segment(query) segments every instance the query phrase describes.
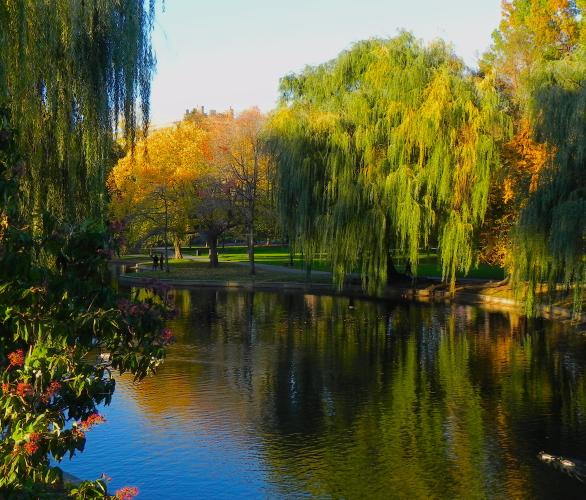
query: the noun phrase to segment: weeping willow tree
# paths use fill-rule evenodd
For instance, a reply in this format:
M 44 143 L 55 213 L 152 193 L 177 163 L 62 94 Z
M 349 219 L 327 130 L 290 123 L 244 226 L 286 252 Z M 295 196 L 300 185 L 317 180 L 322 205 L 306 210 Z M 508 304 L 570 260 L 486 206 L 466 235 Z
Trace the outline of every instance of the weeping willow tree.
M 416 270 L 421 248 L 438 245 L 444 278 L 454 286 L 456 271 L 468 271 L 474 262 L 474 232 L 484 218 L 491 176 L 499 165 L 499 143 L 508 132 L 509 125 L 490 77 L 482 79 L 472 74 L 444 43 L 438 42 L 426 46 L 405 32 L 394 39 L 364 41 L 327 63 L 284 78 L 281 82 L 282 101 L 269 123 L 269 141 L 277 154 L 279 205 L 287 232 L 308 260 L 320 251 L 327 251 L 333 263 L 335 279 L 340 284 L 347 273 L 360 268 L 364 284 L 373 291 L 381 287 L 393 271 L 393 259 L 407 262 Z
M 532 314 L 536 301 L 536 293 L 543 283 L 547 285 L 548 295 L 552 299 L 562 287 L 566 291 L 573 290 L 575 313 L 580 311 L 586 283 L 586 169 L 586 47 L 582 48 L 575 53 L 562 60 L 548 63 L 532 77 L 529 106 L 536 139 L 549 145 L 555 152 L 540 174 L 536 191 L 531 194 L 521 213 L 514 234 L 514 244 L 512 276 L 519 290 L 527 283 L 527 311 Z
M 142 0 L 0 0 L 0 382 L 0 498 L 109 498 L 105 479 L 69 485 L 56 463 L 83 450 L 86 442 L 84 430 L 103 420 L 97 412 L 100 405 L 110 403 L 115 387 L 114 373 L 133 373 L 137 380 L 153 372 L 164 356 L 164 346 L 172 338 L 162 324 L 170 309 L 157 296 L 142 303 L 135 299 L 122 301 L 108 278 L 107 260 L 119 247 L 120 224 L 104 225 L 106 181 L 120 116 L 127 141 L 132 145 L 141 121 L 148 124 L 149 83 L 154 63 L 149 43 L 155 6 Z M 105 359 L 96 358 L 97 353 L 108 353 Z M 129 496 L 127 488 L 116 497 Z
M 43 214 L 49 213 L 61 221 L 77 222 L 85 218 L 102 216 L 106 204 L 105 191 L 107 171 L 112 164 L 113 138 L 118 131 L 118 118 L 123 117 L 123 132 L 131 144 L 134 139 L 140 115 L 145 128 L 149 117 L 150 81 L 154 65 L 150 42 L 154 10 L 154 0 L 96 0 L 71 1 L 67 0 L 0 0 L 0 108 L 4 108 L 16 136 L 17 149 L 24 160 L 19 176 L 21 196 L 21 215 L 38 232 L 42 231 Z

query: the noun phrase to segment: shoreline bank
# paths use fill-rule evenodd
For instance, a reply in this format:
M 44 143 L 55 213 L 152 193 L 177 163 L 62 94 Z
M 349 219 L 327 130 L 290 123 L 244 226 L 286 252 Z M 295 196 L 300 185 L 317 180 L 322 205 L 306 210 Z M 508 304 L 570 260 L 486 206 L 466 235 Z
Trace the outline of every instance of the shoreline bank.
M 382 294 L 368 294 L 360 285 L 347 285 L 340 289 L 332 284 L 305 282 L 277 282 L 226 280 L 211 280 L 150 277 L 133 274 L 121 274 L 118 278 L 120 282 L 129 285 L 146 285 L 156 280 L 170 286 L 190 289 L 203 288 L 255 291 L 276 292 L 299 292 L 323 295 L 332 295 L 374 300 L 407 300 L 425 303 L 454 303 L 479 306 L 491 309 L 508 310 L 513 310 L 523 314 L 523 304 L 513 299 L 482 293 L 482 290 L 496 289 L 498 284 L 491 281 L 482 283 L 466 284 L 460 284 L 452 295 L 440 281 L 424 287 L 410 286 L 387 286 Z M 564 306 L 539 306 L 538 316 L 545 319 L 570 320 L 578 325 L 586 323 L 586 315 L 582 314 L 577 318 L 573 318 L 572 311 Z

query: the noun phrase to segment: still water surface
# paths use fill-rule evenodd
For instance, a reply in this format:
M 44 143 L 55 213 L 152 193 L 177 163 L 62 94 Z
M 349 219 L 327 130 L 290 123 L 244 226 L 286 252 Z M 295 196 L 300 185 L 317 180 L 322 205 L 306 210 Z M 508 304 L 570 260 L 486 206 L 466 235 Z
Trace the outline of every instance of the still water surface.
M 77 476 L 93 478 L 104 472 L 113 477 L 112 490 L 124 485 L 138 485 L 141 498 L 515 498 L 586 498 L 586 484 L 537 459 L 539 450 L 586 461 L 586 336 L 564 325 L 541 322 L 528 325 L 512 313 L 491 313 L 476 307 L 364 301 L 313 295 L 176 289 L 172 293 L 182 314 L 170 324 L 178 338 L 158 375 L 135 385 L 126 376 L 119 379 L 112 405 L 102 410 L 108 421 L 89 432 L 86 451 L 62 467 Z M 585 465 L 577 462 L 579 474 Z

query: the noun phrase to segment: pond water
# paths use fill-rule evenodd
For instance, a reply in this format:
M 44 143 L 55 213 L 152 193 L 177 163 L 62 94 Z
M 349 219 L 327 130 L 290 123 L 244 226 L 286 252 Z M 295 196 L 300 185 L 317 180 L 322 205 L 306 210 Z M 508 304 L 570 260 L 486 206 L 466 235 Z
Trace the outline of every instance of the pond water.
M 200 290 L 172 290 L 180 316 L 169 323 L 178 337 L 158 375 L 135 385 L 126 377 L 119 378 L 112 405 L 102 410 L 108 421 L 89 432 L 85 453 L 61 465 L 78 477 L 93 478 L 105 472 L 112 477 L 112 490 L 124 485 L 138 485 L 142 499 L 206 498 L 586 498 L 586 483 L 537 458 L 541 450 L 573 459 L 580 474 L 586 459 L 586 335 L 561 324 L 542 322 L 527 323 L 513 313 L 497 313 L 470 306 L 380 302 L 314 295 Z

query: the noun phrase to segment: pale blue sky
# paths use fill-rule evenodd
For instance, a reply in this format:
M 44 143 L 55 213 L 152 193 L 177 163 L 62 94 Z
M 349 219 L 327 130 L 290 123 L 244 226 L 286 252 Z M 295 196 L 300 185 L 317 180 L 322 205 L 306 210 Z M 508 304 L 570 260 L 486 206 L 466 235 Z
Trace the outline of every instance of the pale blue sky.
M 456 51 L 470 66 L 475 66 L 479 55 L 490 45 L 490 34 L 498 26 L 501 0 L 298 0 L 285 2 L 280 0 L 165 0 L 165 11 L 158 10 L 153 42 L 159 66 L 152 85 L 152 121 L 156 126 L 180 119 L 186 108 L 205 105 L 206 109 L 224 110 L 231 106 L 238 111 L 256 105 L 264 111 L 270 110 L 276 103 L 279 78 L 288 73 L 301 70 L 306 65 L 315 65 L 331 59 L 354 42 L 374 36 L 393 36 L 402 28 L 427 41 L 440 37 L 453 43 Z

